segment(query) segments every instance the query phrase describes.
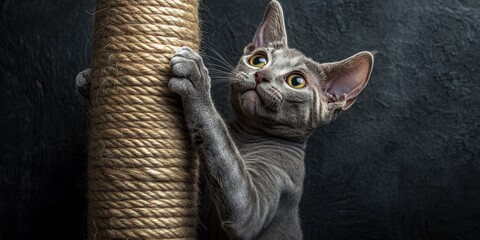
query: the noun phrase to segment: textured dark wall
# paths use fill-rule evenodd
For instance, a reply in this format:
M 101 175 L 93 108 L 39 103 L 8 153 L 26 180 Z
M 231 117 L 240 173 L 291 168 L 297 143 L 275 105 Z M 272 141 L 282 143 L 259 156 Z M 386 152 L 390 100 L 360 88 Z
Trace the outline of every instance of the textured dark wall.
M 290 1 L 283 0 L 290 46 L 297 48 L 318 61 L 331 61 L 344 58 L 362 50 L 377 50 L 375 67 L 369 84 L 353 108 L 331 124 L 317 131 L 310 141 L 306 160 L 307 172 L 301 210 L 305 239 L 480 239 L 480 141 L 478 136 L 480 111 L 480 2 L 475 0 L 454 1 L 376 0 L 363 1 L 349 0 L 325 1 L 316 0 Z M 89 65 L 92 24 L 93 1 L 57 0 L 41 1 L 5 0 L 0 2 L 1 13 L 0 32 L 1 112 L 0 157 L 0 239 L 83 239 L 85 229 L 85 151 L 87 123 L 87 105 L 73 92 L 75 74 Z M 221 1 L 205 0 L 202 5 L 205 53 L 212 55 L 210 48 L 216 49 L 231 62 L 236 62 L 244 46 L 252 37 L 267 2 L 251 0 Z M 231 114 L 226 103 L 228 86 L 215 85 L 213 92 L 219 109 L 227 116 Z

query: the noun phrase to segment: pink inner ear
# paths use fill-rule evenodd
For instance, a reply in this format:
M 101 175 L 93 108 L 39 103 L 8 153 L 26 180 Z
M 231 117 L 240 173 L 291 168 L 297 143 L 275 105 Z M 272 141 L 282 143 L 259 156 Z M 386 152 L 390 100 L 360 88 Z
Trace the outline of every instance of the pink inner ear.
M 266 47 L 266 44 L 264 39 L 264 35 L 265 27 L 266 23 L 262 23 L 260 27 L 258 29 L 254 37 L 253 42 L 253 43 L 256 48 L 261 47 Z
M 369 78 L 371 66 L 371 60 L 367 57 L 360 57 L 360 59 L 349 59 L 336 64 L 328 75 L 330 76 L 324 87 L 325 90 L 335 98 L 328 100 L 332 102 L 337 101 L 342 99 L 342 95 L 346 94 L 346 100 L 352 99 L 358 96 L 359 93 L 363 90 L 367 83 Z
M 281 42 L 286 48 L 287 44 L 287 38 L 286 34 L 284 21 L 283 12 L 281 5 L 276 1 L 271 1 L 268 5 L 265 11 L 263 19 L 256 32 L 252 41 L 254 48 L 267 47 L 269 43 L 276 42 Z

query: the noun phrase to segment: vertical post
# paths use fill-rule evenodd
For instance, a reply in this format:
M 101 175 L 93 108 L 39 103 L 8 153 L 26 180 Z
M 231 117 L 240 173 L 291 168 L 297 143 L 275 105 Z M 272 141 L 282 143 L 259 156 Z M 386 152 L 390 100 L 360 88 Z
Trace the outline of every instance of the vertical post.
M 169 62 L 176 47 L 185 46 L 198 50 L 200 40 L 198 10 L 198 0 L 97 0 L 94 36 L 90 118 L 88 174 L 88 239 L 195 239 L 196 233 L 198 161 L 192 153 L 184 123 L 181 102 L 167 87 L 171 76 Z

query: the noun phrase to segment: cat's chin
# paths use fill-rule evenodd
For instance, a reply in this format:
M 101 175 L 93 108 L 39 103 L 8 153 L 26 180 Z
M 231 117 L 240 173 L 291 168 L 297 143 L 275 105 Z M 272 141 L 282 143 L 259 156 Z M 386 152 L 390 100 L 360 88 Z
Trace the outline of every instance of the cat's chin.
M 258 94 L 254 89 L 250 89 L 252 90 L 248 90 L 241 95 L 241 106 L 244 112 L 248 114 L 249 115 L 256 115 L 256 108 L 262 104 L 262 100 Z
M 257 90 L 252 89 L 250 90 L 248 90 L 242 94 L 245 99 L 252 102 L 261 102 L 261 100 L 259 94 L 255 91 Z

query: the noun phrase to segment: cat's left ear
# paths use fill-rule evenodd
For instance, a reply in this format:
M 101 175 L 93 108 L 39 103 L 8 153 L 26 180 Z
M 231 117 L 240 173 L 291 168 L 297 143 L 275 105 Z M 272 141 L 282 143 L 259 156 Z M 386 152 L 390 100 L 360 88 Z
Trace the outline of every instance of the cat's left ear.
M 275 42 L 281 44 L 285 47 L 287 47 L 287 38 L 284 19 L 283 11 L 281 6 L 279 2 L 275 0 L 270 2 L 265 11 L 263 19 L 257 30 L 251 43 L 245 47 L 244 53 L 249 53 L 255 49 L 261 47 L 268 47 L 268 44 Z
M 326 81 L 322 87 L 324 93 L 328 99 L 328 106 L 329 110 L 346 110 L 351 107 L 362 90 L 366 87 L 373 68 L 374 60 L 373 54 L 365 51 L 356 54 L 348 58 L 338 62 L 322 64 L 324 67 L 326 77 Z

